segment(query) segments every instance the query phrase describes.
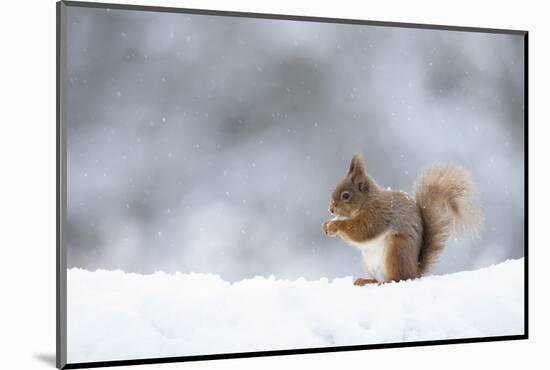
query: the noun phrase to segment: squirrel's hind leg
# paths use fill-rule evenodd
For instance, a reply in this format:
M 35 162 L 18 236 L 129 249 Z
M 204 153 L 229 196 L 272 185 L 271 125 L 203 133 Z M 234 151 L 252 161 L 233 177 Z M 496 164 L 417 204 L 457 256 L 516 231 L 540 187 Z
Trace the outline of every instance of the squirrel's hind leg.
M 416 278 L 419 274 L 418 267 L 418 253 L 417 248 L 413 245 L 413 241 L 400 234 L 396 234 L 389 237 L 390 238 L 386 246 L 385 261 L 385 273 L 386 281 L 397 281 Z
M 378 284 L 380 283 L 376 280 L 372 279 L 357 278 L 356 280 L 355 278 L 354 285 L 357 286 L 363 286 L 369 284 Z

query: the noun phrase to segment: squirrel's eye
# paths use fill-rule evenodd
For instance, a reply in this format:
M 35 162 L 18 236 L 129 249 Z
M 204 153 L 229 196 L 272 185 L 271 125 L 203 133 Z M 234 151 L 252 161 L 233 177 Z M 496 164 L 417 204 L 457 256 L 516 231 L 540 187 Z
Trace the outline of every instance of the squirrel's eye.
M 341 200 L 346 201 L 348 201 L 351 197 L 351 193 L 348 191 L 343 191 L 341 194 Z

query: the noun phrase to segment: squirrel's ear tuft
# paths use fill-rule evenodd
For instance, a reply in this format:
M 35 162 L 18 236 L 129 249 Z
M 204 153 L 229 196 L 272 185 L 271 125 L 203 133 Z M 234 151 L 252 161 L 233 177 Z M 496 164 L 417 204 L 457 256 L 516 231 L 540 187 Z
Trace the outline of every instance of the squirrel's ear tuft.
M 364 178 L 366 174 L 364 163 L 362 158 L 361 155 L 357 154 L 353 156 L 348 173 L 348 175 L 351 179 L 353 181 L 359 178 Z

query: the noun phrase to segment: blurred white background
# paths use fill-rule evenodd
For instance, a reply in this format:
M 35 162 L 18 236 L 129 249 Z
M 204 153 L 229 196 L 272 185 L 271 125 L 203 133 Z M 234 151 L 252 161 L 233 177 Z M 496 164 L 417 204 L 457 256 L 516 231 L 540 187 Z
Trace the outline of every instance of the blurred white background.
M 412 192 L 414 179 L 422 167 L 442 163 L 458 164 L 470 171 L 479 192 L 486 225 L 479 240 L 452 240 L 434 273 L 474 269 L 523 256 L 523 164 L 524 156 L 523 35 L 511 35 L 212 16 L 73 7 L 68 7 L 67 99 L 68 155 L 68 265 L 94 270 L 98 268 L 147 273 L 159 270 L 209 272 L 230 280 L 273 274 L 279 278 L 330 278 L 361 273 L 358 252 L 340 240 L 327 238 L 320 230 L 320 224 L 329 217 L 327 210 L 331 191 L 345 173 L 353 153 L 363 153 L 370 173 L 382 186 Z

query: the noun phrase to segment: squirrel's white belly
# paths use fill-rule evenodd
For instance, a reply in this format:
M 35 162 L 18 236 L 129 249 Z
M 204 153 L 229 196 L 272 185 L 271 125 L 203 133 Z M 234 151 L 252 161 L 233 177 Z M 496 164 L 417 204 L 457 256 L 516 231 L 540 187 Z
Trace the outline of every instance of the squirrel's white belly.
M 385 261 L 386 239 L 389 233 L 390 232 L 386 232 L 373 239 L 363 243 L 351 242 L 351 243 L 360 249 L 362 256 L 362 264 L 365 271 L 369 274 L 371 278 L 375 279 L 379 282 L 385 281 Z

